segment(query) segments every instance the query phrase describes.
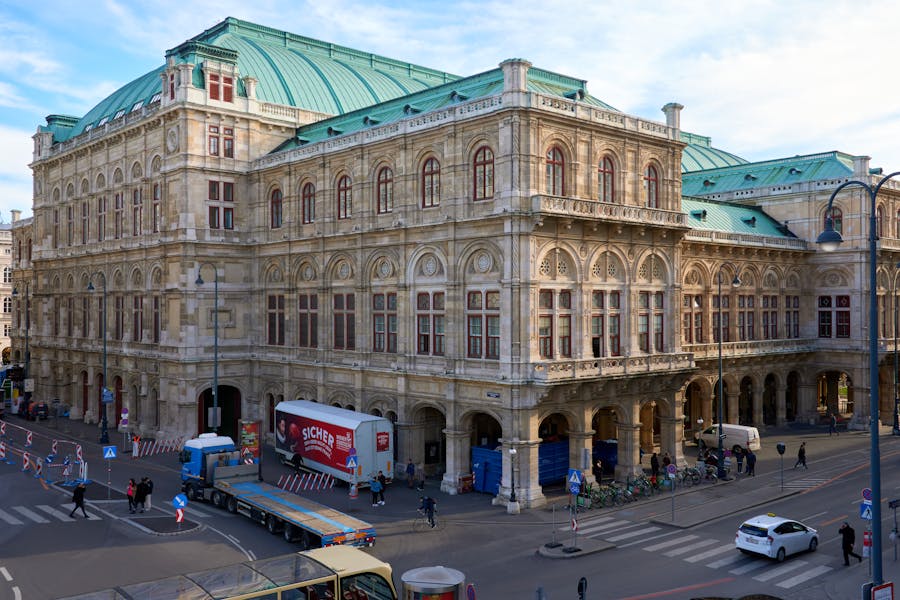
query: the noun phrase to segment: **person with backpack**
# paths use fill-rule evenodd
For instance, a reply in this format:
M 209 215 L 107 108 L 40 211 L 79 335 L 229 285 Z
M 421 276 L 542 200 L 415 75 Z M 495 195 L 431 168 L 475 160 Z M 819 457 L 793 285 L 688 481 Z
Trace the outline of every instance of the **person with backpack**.
M 84 500 L 86 488 L 84 482 L 80 482 L 74 490 L 72 500 L 75 506 L 70 513 L 69 517 L 72 518 L 79 507 L 82 511 L 84 518 L 88 518 L 85 509 Z
M 437 501 L 428 496 L 420 496 L 420 507 L 417 509 L 425 515 L 431 528 L 435 528 L 435 521 L 434 517 Z
M 379 496 L 382 492 L 383 488 L 383 485 L 380 480 L 376 475 L 373 475 L 370 480 L 370 489 L 372 496 L 372 506 L 376 507 L 383 503 L 383 501 L 379 502 Z

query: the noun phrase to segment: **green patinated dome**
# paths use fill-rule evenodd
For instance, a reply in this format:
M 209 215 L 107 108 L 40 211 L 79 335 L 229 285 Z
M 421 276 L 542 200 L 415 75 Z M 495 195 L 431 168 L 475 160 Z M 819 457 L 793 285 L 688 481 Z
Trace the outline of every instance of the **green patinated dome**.
M 251 76 L 258 80 L 256 96 L 259 101 L 291 106 L 325 114 L 339 115 L 458 79 L 455 75 L 328 43 L 231 18 L 227 19 L 166 53 L 167 57 L 181 63 L 195 63 L 194 85 L 204 87 L 200 64 L 205 59 L 236 63 L 240 77 Z M 54 132 L 54 141 L 59 142 L 125 115 L 135 109 L 158 100 L 161 89 L 161 73 L 166 69 L 163 65 L 127 84 L 106 98 L 72 125 L 69 117 L 54 116 L 43 130 Z M 237 81 L 236 94 L 245 96 L 244 83 Z
M 748 161 L 729 152 L 712 147 L 711 138 L 681 131 L 681 141 L 687 143 L 682 155 L 682 173 L 685 173 L 738 165 L 747 163 Z

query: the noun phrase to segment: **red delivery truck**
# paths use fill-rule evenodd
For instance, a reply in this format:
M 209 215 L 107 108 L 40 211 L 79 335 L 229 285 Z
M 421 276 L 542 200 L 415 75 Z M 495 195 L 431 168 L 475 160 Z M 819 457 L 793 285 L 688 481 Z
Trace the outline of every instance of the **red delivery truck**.
M 303 400 L 279 402 L 275 408 L 276 438 L 276 451 L 284 463 L 329 474 L 338 479 L 350 482 L 367 483 L 370 477 L 380 471 L 390 480 L 393 475 L 393 428 L 391 422 L 385 418 Z M 355 453 L 355 468 L 348 467 L 351 452 Z

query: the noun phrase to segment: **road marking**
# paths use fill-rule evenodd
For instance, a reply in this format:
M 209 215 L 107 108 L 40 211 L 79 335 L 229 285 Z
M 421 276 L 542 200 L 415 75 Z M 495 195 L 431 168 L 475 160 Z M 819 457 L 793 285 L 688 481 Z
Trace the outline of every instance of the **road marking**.
M 13 579 L 11 575 L 9 573 L 6 567 L 0 567 L 0 573 L 4 578 L 7 582 L 11 582 Z
M 15 517 L 4 511 L 0 508 L 0 519 L 11 525 L 21 525 L 25 523 Z
M 669 540 L 665 542 L 660 543 L 650 546 L 642 548 L 647 551 L 654 551 L 668 547 L 686 542 L 697 538 L 699 536 L 693 535 L 687 535 L 673 540 Z
M 12 589 L 14 596 L 14 600 L 22 600 L 22 596 L 20 590 L 18 586 L 13 586 Z
M 734 543 L 730 543 L 718 547 L 684 559 L 686 562 L 693 563 L 710 558 L 714 556 L 719 556 L 734 548 Z
M 578 529 L 578 533 L 584 535 L 586 534 L 613 528 L 622 527 L 630 527 L 639 526 L 640 524 L 631 522 L 626 520 L 617 520 L 609 523 L 598 525 L 592 527 L 584 528 L 579 524 Z M 567 530 L 571 531 L 571 525 Z
M 718 543 L 718 540 L 712 539 L 707 539 L 673 550 L 663 553 L 667 557 L 672 557 L 680 555 L 705 546 Z
M 777 587 L 785 588 L 786 589 L 794 586 L 832 570 L 832 567 L 820 566 L 811 570 L 776 584 Z
M 190 516 L 202 518 L 211 518 L 212 515 L 196 508 L 196 507 L 192 506 L 185 509 L 185 515 L 191 514 Z
M 764 582 L 801 567 L 808 564 L 806 561 L 797 560 L 790 563 L 768 571 L 760 575 L 755 576 L 754 579 L 758 581 Z
M 733 574 L 738 575 L 744 574 L 763 567 L 772 563 L 769 559 L 760 559 L 758 560 L 754 560 L 748 563 L 736 568 L 728 572 Z
M 73 522 L 75 519 L 69 516 L 69 514 L 48 505 L 36 505 L 36 509 L 37 508 L 43 511 L 53 517 L 65 522 Z
M 625 544 L 616 546 L 620 549 L 630 547 L 635 545 L 644 544 L 658 539 L 671 537 L 671 536 L 680 534 L 680 531 L 670 531 L 665 533 L 653 536 Z
M 739 561 L 745 559 L 742 555 L 735 552 L 735 554 L 706 565 L 709 569 L 710 568 L 716 569 Z
M 15 506 L 11 509 L 36 522 L 41 523 L 49 523 L 50 521 L 42 516 L 32 511 L 25 507 L 19 506 Z
M 659 527 L 650 527 L 647 528 L 612 537 L 603 538 L 607 541 L 613 542 L 630 538 L 654 532 L 659 530 Z

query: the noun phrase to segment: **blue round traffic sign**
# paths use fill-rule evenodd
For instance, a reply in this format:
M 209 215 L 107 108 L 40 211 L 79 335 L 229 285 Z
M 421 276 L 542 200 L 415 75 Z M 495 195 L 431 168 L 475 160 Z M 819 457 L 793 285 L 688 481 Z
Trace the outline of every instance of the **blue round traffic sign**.
M 873 496 L 872 494 L 872 490 L 869 488 L 863 488 L 862 492 L 862 496 L 864 500 L 869 501 L 871 501 Z
M 669 464 L 666 468 L 668 474 L 672 474 L 673 475 L 677 473 L 677 469 L 676 465 L 672 464 Z
M 188 503 L 188 499 L 185 494 L 178 493 L 174 498 L 172 502 L 175 509 L 182 509 L 186 507 Z

